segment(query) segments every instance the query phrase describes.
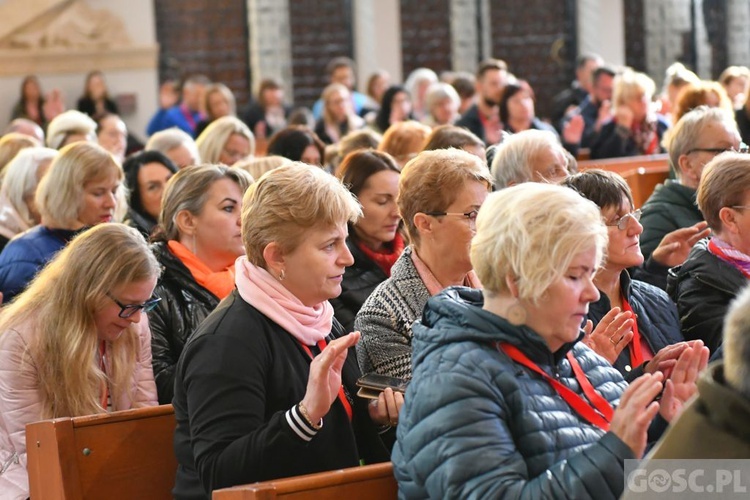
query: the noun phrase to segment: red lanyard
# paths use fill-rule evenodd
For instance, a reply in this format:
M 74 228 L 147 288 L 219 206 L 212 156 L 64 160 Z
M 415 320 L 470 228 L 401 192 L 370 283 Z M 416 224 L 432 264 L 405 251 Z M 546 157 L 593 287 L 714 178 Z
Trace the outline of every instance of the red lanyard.
M 641 338 L 639 333 L 635 314 L 632 309 L 627 300 L 623 297 L 622 300 L 622 308 L 624 311 L 628 311 L 632 313 L 633 321 L 632 332 L 633 330 L 633 337 L 631 342 L 628 347 L 630 352 L 631 360 L 631 367 L 634 368 L 641 365 L 644 361 L 643 356 L 643 352 L 641 344 Z
M 353 416 L 352 408 L 345 394 L 344 390 L 343 385 L 339 387 L 338 398 L 344 407 L 344 408 L 351 423 Z M 321 354 L 327 345 L 325 339 L 321 339 L 316 345 L 319 347 Z M 314 357 L 309 347 L 301 343 L 300 344 L 302 347 L 309 356 L 311 360 L 315 358 Z
M 582 397 L 560 382 L 551 377 L 519 350 L 515 347 L 506 343 L 496 343 L 497 347 L 504 352 L 514 361 L 542 376 L 568 404 L 572 409 L 587 421 L 605 431 L 609 431 L 609 426 L 614 412 L 608 401 L 596 392 L 572 353 L 568 352 L 567 356 L 579 385 L 591 404 L 587 403 Z
M 106 344 L 103 340 L 99 345 L 100 364 L 100 368 L 106 376 L 106 365 L 105 358 L 106 348 Z M 108 411 L 108 384 L 105 379 L 104 385 L 101 396 L 100 404 L 105 411 Z

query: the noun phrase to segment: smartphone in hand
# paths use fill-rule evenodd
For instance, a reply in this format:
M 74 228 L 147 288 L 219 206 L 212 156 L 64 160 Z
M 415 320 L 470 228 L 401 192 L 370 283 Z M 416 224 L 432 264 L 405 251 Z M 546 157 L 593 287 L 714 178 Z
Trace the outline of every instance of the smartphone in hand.
M 371 373 L 359 378 L 356 384 L 359 387 L 358 396 L 369 399 L 378 399 L 380 393 L 389 387 L 394 391 L 400 392 L 404 393 L 408 385 L 409 381 L 404 379 L 382 375 L 375 373 Z

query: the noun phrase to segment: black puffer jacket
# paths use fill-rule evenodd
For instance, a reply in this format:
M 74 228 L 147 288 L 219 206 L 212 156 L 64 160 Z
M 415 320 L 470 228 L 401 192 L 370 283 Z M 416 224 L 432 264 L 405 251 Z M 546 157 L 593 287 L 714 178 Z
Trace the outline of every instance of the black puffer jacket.
M 157 387 L 159 404 L 168 404 L 172 402 L 174 390 L 174 373 L 179 357 L 188 338 L 198 326 L 219 303 L 219 299 L 209 291 L 197 283 L 186 266 L 168 250 L 166 243 L 159 242 L 150 246 L 164 269 L 153 295 L 162 299 L 154 310 L 149 313 L 149 318 L 152 334 L 153 371 Z
M 676 303 L 685 340 L 701 339 L 709 348 L 712 353 L 722 344 L 723 321 L 730 303 L 748 282 L 742 273 L 734 267 L 709 252 L 708 247 L 709 238 L 696 242 L 684 264 L 669 271 L 667 292 Z
M 392 460 L 401 498 L 536 498 L 615 499 L 622 493 L 624 481 L 623 460 L 634 458 L 632 451 L 619 437 L 587 423 L 540 376 L 517 364 L 492 344 L 496 341 L 508 342 L 522 351 L 543 370 L 577 393 L 582 393 L 565 356 L 571 349 L 595 389 L 615 407 L 626 386 L 622 376 L 604 360 L 580 342 L 565 345 L 555 353 L 550 352 L 545 341 L 530 328 L 513 326 L 502 318 L 482 309 L 483 296 L 480 291 L 454 286 L 429 299 L 422 322 L 414 325 L 413 377 L 407 391 L 400 417 Z
M 353 265 L 346 268 L 341 286 L 343 292 L 336 298 L 329 301 L 333 306 L 336 319 L 341 323 L 347 333 L 353 331 L 355 318 L 363 304 L 377 286 L 388 278 L 381 268 L 361 251 L 350 236 L 346 242 L 349 249 L 354 259 Z
M 621 273 L 621 293 L 637 316 L 637 325 L 639 334 L 654 354 L 664 347 L 683 341 L 676 306 L 664 291 L 652 285 L 636 280 L 631 280 L 626 270 Z M 633 380 L 643 374 L 644 365 L 632 368 L 629 349 L 624 349 L 614 364 L 615 368 L 628 380 Z M 612 307 L 609 297 L 600 291 L 601 295 L 599 301 L 590 304 L 587 319 L 591 320 L 595 327 Z

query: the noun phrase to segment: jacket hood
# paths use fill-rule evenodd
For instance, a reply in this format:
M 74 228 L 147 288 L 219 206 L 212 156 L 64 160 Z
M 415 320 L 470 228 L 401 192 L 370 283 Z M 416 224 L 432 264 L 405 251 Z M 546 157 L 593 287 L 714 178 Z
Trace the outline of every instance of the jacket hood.
M 428 299 L 422 319 L 413 325 L 414 364 L 437 347 L 450 343 L 465 342 L 483 343 L 506 342 L 517 347 L 533 360 L 544 362 L 557 362 L 583 337 L 583 331 L 576 341 L 565 345 L 555 353 L 551 353 L 545 340 L 530 328 L 524 325 L 514 325 L 503 318 L 482 308 L 484 300 L 482 291 L 465 287 L 451 287 Z

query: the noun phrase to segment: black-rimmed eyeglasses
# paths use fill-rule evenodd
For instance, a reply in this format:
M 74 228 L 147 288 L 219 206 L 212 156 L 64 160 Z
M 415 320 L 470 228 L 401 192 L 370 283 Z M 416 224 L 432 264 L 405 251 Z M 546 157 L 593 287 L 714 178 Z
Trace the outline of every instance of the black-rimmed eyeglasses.
M 720 148 L 693 148 L 689 150 L 684 154 L 688 155 L 697 152 L 702 152 L 711 153 L 717 155 L 726 152 L 734 152 L 746 154 L 746 153 L 750 152 L 750 148 L 747 144 L 742 143 L 739 148 L 730 147 Z
M 106 293 L 107 297 L 108 297 L 119 306 L 121 310 L 118 314 L 119 317 L 125 319 L 129 318 L 134 315 L 137 311 L 142 310 L 147 313 L 153 310 L 161 299 L 159 297 L 150 299 L 142 304 L 123 304 L 108 293 Z
M 446 216 L 460 216 L 472 222 L 475 222 L 478 214 L 478 210 L 473 210 L 466 213 L 454 212 L 445 212 L 437 211 L 425 212 L 426 215 L 435 217 Z

